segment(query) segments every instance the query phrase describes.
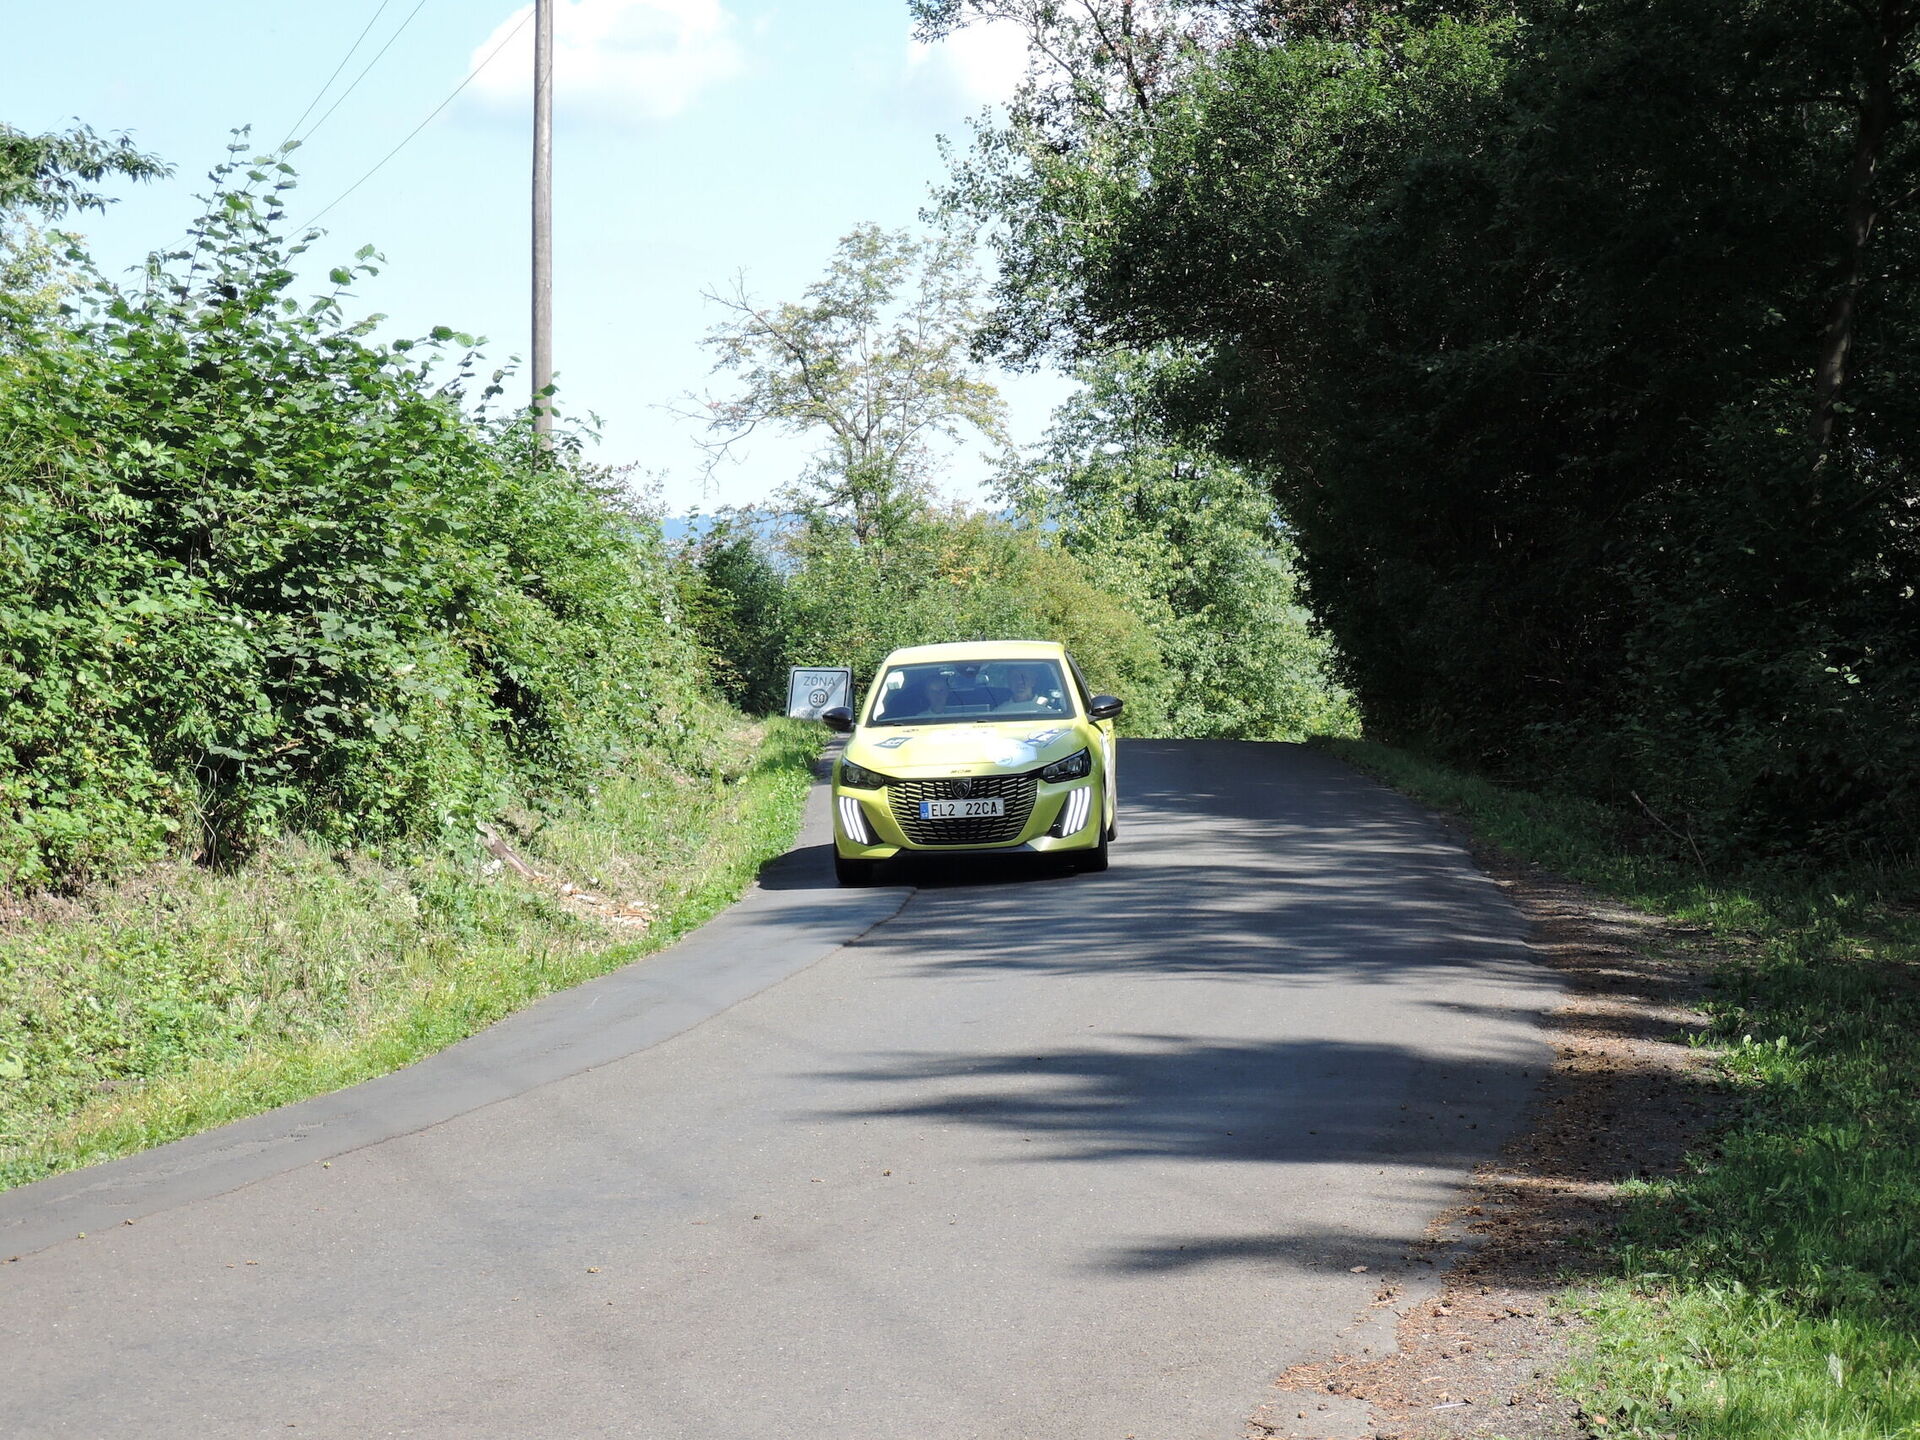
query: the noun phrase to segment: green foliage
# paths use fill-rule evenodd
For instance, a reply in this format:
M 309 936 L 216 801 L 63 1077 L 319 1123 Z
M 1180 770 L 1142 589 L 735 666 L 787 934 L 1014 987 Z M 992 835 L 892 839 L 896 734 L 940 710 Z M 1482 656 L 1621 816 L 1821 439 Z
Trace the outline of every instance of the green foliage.
M 68 255 L 75 243 L 72 236 L 44 230 L 23 219 L 9 217 L 0 210 L 0 353 L 46 342 L 76 279 Z
M 717 689 L 733 704 L 752 714 L 776 714 L 786 705 L 787 666 L 806 662 L 792 660 L 792 620 L 787 577 L 773 562 L 750 514 L 719 516 L 697 545 L 695 568 L 698 580 L 692 588 L 693 619 Z
M 1180 366 L 1123 357 L 1085 371 L 1086 392 L 1059 412 L 1050 442 L 1034 463 L 1010 466 L 1002 489 L 1014 512 L 1006 517 L 919 500 L 893 509 L 884 528 L 865 527 L 849 506 L 813 498 L 796 515 L 725 515 L 703 535 L 695 554 L 702 582 L 692 602 L 704 646 L 717 657 L 716 681 L 736 704 L 769 710 L 783 703 L 789 665 L 847 664 L 863 682 L 892 648 L 970 638 L 1056 638 L 1068 645 L 1093 684 L 1128 700 L 1123 724 L 1135 734 L 1299 736 L 1352 729 L 1351 710 L 1326 677 L 1325 650 L 1296 599 L 1289 543 L 1276 527 L 1270 498 L 1243 473 L 1206 451 L 1168 438 L 1154 417 L 1154 393 Z
M 803 305 L 758 306 L 742 292 L 724 301 L 736 316 L 709 338 L 721 364 L 744 382 L 737 399 L 709 403 L 713 429 L 730 440 L 765 422 L 825 437 L 809 481 L 782 496 L 785 514 L 724 516 L 698 543 L 692 609 L 720 686 L 735 703 L 768 711 L 783 702 L 789 665 L 846 663 L 863 681 L 894 647 L 971 638 L 1055 638 L 1067 643 L 1093 684 L 1127 699 L 1124 724 L 1137 734 L 1294 735 L 1352 727 L 1351 713 L 1324 677 L 1324 651 L 1296 601 L 1288 543 L 1275 527 L 1271 501 L 1240 471 L 1164 433 L 1150 396 L 1183 369 L 1172 362 L 1122 359 L 1086 371 L 1087 393 L 1060 415 L 1048 451 L 1032 465 L 1010 465 L 1003 492 L 1016 513 L 1002 518 L 934 501 L 929 437 L 955 438 L 964 426 L 1000 440 L 1000 403 L 966 358 L 979 330 L 963 248 L 952 241 L 915 241 L 865 226 L 852 233 Z
M 736 316 L 709 337 L 720 367 L 735 372 L 743 388 L 732 400 L 708 402 L 712 427 L 726 445 L 764 422 L 823 437 L 822 449 L 805 480 L 782 496 L 782 512 L 723 514 L 697 542 L 691 611 L 720 689 L 738 704 L 768 711 L 784 704 L 788 666 L 847 664 L 863 684 L 892 648 L 947 640 L 1033 637 L 1063 640 L 1094 681 L 1138 700 L 1139 713 L 1151 716 L 1159 666 L 1153 634 L 1084 564 L 1004 520 L 934 499 L 934 441 L 971 430 L 1001 442 L 1003 407 L 968 358 L 976 321 L 965 247 L 950 239 L 921 240 L 868 225 L 845 236 L 826 274 L 800 304 L 758 305 L 742 291 L 721 300 Z
M 228 163 L 186 248 L 152 259 L 143 287 L 127 293 L 94 278 L 69 324 L 0 358 L 0 615 L 0 884 L 66 883 L 179 848 L 207 860 L 231 860 L 288 828 L 336 843 L 460 838 L 513 800 L 574 790 L 643 744 L 693 756 L 706 726 L 693 649 L 660 618 L 669 582 L 655 529 L 571 452 L 541 448 L 522 419 L 494 420 L 462 409 L 473 357 L 442 376 L 434 362 L 465 338 L 441 328 L 427 341 L 381 344 L 342 311 L 347 288 L 374 273 L 367 254 L 333 272 L 334 291 L 304 304 L 291 297 L 293 246 L 276 235 L 291 168 L 273 159 Z
M 102 210 L 112 200 L 91 187 L 113 176 L 143 180 L 171 175 L 171 166 L 134 147 L 129 136 L 102 137 L 84 125 L 67 132 L 32 135 L 0 121 L 0 216 L 29 212 L 52 219 L 73 210 Z
M 1041 543 L 1035 533 L 988 514 L 958 506 L 946 509 L 926 508 L 897 523 L 885 548 L 861 540 L 852 523 L 823 514 L 723 526 L 702 543 L 698 564 L 711 590 L 697 607 L 703 642 L 719 651 L 729 635 L 757 635 L 767 643 L 732 655 L 754 660 L 729 682 L 743 701 L 784 704 L 789 665 L 847 665 L 863 686 L 889 651 L 902 646 L 970 639 L 1043 638 L 1066 643 L 1093 684 L 1129 699 L 1129 717 L 1151 728 L 1158 713 L 1159 655 L 1151 629 L 1077 557 Z M 771 545 L 751 537 L 772 527 Z
M 1103 587 L 1123 595 L 1156 636 L 1162 666 L 1153 734 L 1298 739 L 1310 734 L 1349 734 L 1356 726 L 1348 701 L 1329 680 L 1327 644 L 1313 632 L 1297 594 L 1294 546 L 1277 521 L 1271 496 L 1253 477 L 1207 450 L 1170 435 L 1161 418 L 1164 395 L 1190 368 L 1181 358 L 1115 353 L 1081 368 L 1082 391 L 1061 407 L 1036 461 L 1010 470 L 1003 488 L 1008 500 L 1044 542 L 1078 558 Z
M 1399 750 L 1340 742 L 1335 751 L 1424 801 L 1463 815 L 1478 837 L 1681 923 L 1723 955 L 1709 1007 L 1724 1080 L 1737 1097 L 1729 1126 L 1676 1178 L 1628 1183 L 1623 1230 L 1610 1241 L 1616 1277 L 1577 1300 L 1593 1327 L 1569 1384 L 1609 1434 L 1722 1440 L 1808 1434 L 1860 1440 L 1920 1434 L 1920 1241 L 1911 1222 L 1920 1194 L 1920 968 L 1920 920 L 1911 904 L 1920 880 L 1911 870 L 1805 875 L 1760 867 L 1710 879 L 1690 856 L 1675 857 L 1641 824 L 1582 799 L 1510 790 Z
M 927 0 L 921 18 L 934 27 L 1014 11 L 1051 47 L 1007 126 L 987 129 L 956 171 L 953 201 L 1000 228 L 1003 268 L 995 343 L 1016 356 L 1173 346 L 1198 360 L 1168 404 L 1183 433 L 1261 474 L 1280 502 L 1314 600 L 1368 724 L 1525 777 L 1560 777 L 1612 802 L 1639 795 L 1714 853 L 1910 854 L 1920 834 L 1920 531 L 1912 524 L 1920 323 L 1915 243 L 1917 47 L 1914 7 L 1614 0 L 1372 6 L 1174 4 L 1138 32 L 1089 37 L 1063 9 L 1009 0 Z
M 541 887 L 446 852 L 373 858 L 280 839 L 233 871 L 175 863 L 0 922 L 0 1188 L 149 1146 L 395 1069 L 470 1034 L 537 997 L 580 982 L 664 946 L 737 897 L 761 865 L 791 843 L 819 744 L 815 728 L 780 722 L 764 733 L 736 724 L 714 736 L 713 769 L 684 770 L 644 753 L 600 781 L 591 794 L 521 819 L 517 844 L 555 882 Z M 556 889 L 563 876 L 649 916 L 645 930 L 606 924 L 565 906 Z

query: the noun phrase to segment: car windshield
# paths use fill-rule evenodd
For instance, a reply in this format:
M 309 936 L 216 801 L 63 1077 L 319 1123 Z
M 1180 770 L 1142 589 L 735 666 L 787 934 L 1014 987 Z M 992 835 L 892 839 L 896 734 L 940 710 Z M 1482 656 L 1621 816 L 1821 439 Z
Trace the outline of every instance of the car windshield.
M 1058 718 L 1071 714 L 1059 665 L 1048 658 L 1011 660 L 956 660 L 891 666 L 882 678 L 868 723 L 875 725 L 927 724 L 984 720 Z

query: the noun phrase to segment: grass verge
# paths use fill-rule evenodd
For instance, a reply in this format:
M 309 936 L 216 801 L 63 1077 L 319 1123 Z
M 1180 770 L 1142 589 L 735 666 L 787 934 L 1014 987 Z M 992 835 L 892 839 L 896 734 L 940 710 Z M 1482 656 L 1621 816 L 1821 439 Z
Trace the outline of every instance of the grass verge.
M 0 920 L 0 1189 L 125 1154 L 388 1072 L 465 1037 L 542 995 L 577 984 L 659 949 L 732 902 L 764 863 L 791 844 L 819 742 L 815 727 L 779 721 L 737 728 L 726 742 L 723 773 L 689 777 L 644 756 L 585 801 L 548 817 L 514 816 L 516 848 L 553 882 L 528 881 L 486 857 L 335 855 L 290 839 L 232 874 L 172 863 L 78 900 L 45 903 Z M 605 916 L 581 904 L 573 886 L 591 893 Z
M 1681 1175 L 1652 1182 L 1623 1179 L 1624 1217 L 1606 1237 L 1612 1278 L 1565 1297 L 1589 1324 L 1565 1382 L 1596 1433 L 1628 1436 L 1864 1440 L 1920 1437 L 1920 959 L 1920 920 L 1912 872 L 1817 876 L 1764 870 L 1735 875 L 1706 873 L 1694 859 L 1666 853 L 1623 818 L 1582 799 L 1511 791 L 1414 755 L 1365 742 L 1329 741 L 1329 750 L 1428 805 L 1460 817 L 1480 840 L 1677 923 L 1715 960 L 1711 1042 L 1735 1102 L 1711 1154 L 1694 1155 Z

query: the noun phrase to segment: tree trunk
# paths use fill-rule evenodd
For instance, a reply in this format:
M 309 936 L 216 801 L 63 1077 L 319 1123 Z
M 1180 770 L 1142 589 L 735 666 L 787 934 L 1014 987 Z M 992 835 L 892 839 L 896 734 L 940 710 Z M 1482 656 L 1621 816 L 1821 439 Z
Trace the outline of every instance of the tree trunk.
M 1856 322 L 1858 299 L 1865 280 L 1869 250 L 1879 217 L 1875 180 L 1889 139 L 1899 120 L 1893 89 L 1899 48 L 1914 26 L 1912 0 L 1882 0 L 1876 15 L 1870 19 L 1862 61 L 1864 92 L 1860 101 L 1854 152 L 1846 189 L 1843 261 L 1838 285 L 1830 302 L 1816 370 L 1812 429 L 1815 468 L 1821 467 L 1831 449 L 1839 399 L 1843 391 Z

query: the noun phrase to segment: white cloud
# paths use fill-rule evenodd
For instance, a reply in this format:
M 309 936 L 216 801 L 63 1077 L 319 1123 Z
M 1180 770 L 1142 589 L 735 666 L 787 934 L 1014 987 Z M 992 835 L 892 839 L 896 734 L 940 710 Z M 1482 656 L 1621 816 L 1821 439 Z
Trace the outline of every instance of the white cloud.
M 681 112 L 702 90 L 741 71 L 743 58 L 734 38 L 735 21 L 718 0 L 557 0 L 554 16 L 554 92 L 556 109 L 618 120 L 665 119 Z M 529 21 L 472 82 L 469 92 L 490 109 L 521 111 L 530 106 L 534 26 Z M 533 10 L 528 4 L 507 17 L 472 54 L 470 65 L 479 65 Z
M 990 23 L 970 25 L 931 45 L 916 40 L 910 42 L 907 59 L 908 77 L 916 81 L 928 79 L 951 90 L 972 107 L 1008 101 L 1026 73 L 1028 54 L 1025 32 L 1008 20 Z

